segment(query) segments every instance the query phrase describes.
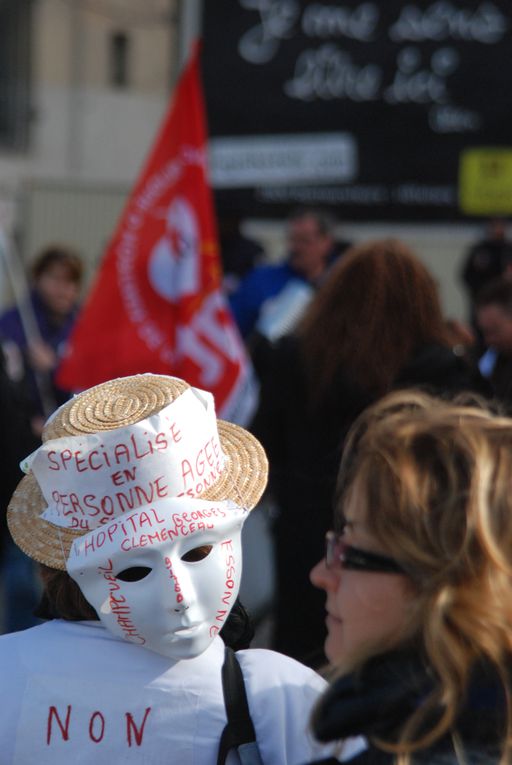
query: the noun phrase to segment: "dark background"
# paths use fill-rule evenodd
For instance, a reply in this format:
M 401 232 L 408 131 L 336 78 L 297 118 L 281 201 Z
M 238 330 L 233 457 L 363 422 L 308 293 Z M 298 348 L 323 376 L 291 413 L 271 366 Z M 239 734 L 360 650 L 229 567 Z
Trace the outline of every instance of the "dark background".
M 345 218 L 381 220 L 456 220 L 463 217 L 458 204 L 459 154 L 468 147 L 512 147 L 512 4 L 510 0 L 487 2 L 418 2 L 410 4 L 393 0 L 367 4 L 359 2 L 296 2 L 292 0 L 272 0 L 275 15 L 289 13 L 293 21 L 284 38 L 277 41 L 275 56 L 263 64 L 250 63 L 239 54 L 238 45 L 245 34 L 259 35 L 265 3 L 254 0 L 212 0 L 203 4 L 203 75 L 210 136 L 329 132 L 349 132 L 358 144 L 359 173 L 351 184 L 263 189 L 230 189 L 215 192 L 219 213 L 236 210 L 241 214 L 259 217 L 282 216 L 292 205 L 302 202 L 334 206 Z M 329 45 L 334 59 L 344 54 L 352 67 L 379 66 L 381 85 L 374 99 L 363 103 L 341 94 L 327 99 L 321 95 L 305 101 L 288 96 L 284 85 L 293 78 L 301 52 L 309 50 L 313 56 L 322 46 Z M 446 47 L 457 60 L 454 70 L 443 78 L 447 92 L 442 106 L 471 113 L 479 122 L 477 129 L 435 132 L 430 123 L 436 104 L 428 100 L 422 103 L 388 103 L 383 96 L 397 74 L 397 58 L 406 49 L 419 60 L 414 70 L 431 70 L 431 57 Z M 355 40 L 341 31 L 308 37 L 300 26 L 308 6 L 350 13 L 365 5 L 378 10 L 378 23 L 370 41 Z M 417 18 L 428 14 L 428 27 L 437 39 L 392 40 L 389 32 L 408 4 Z M 501 16 L 507 31 L 490 44 L 474 39 L 476 19 L 480 18 L 479 28 L 489 31 L 483 15 L 490 9 Z M 370 200 L 362 187 L 379 188 L 379 200 Z M 441 187 L 442 202 L 435 191 L 432 199 L 431 187 Z

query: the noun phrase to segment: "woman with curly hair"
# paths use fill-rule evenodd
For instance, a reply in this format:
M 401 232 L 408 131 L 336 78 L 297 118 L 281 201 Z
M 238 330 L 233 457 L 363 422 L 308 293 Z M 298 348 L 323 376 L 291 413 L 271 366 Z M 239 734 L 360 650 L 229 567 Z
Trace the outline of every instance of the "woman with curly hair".
M 311 572 L 312 583 L 326 592 L 327 628 L 326 653 L 337 674 L 315 711 L 313 727 L 319 740 L 344 740 L 342 761 L 356 765 L 428 763 L 432 765 L 509 763 L 512 759 L 512 497 L 509 486 L 512 473 L 512 420 L 475 407 L 449 404 L 423 394 L 393 393 L 369 409 L 356 423 L 348 439 L 340 470 L 334 531 L 327 533 L 326 554 Z

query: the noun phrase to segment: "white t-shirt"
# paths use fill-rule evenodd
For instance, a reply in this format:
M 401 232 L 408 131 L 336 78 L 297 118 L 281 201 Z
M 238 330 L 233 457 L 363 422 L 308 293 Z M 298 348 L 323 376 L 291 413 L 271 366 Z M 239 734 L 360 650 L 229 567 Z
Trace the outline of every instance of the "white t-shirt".
M 226 722 L 221 679 L 224 645 L 218 637 L 200 657 L 174 663 L 165 657 L 116 637 L 97 622 L 68 622 L 56 620 L 34 628 L 0 637 L 0 678 L 3 700 L 0 721 L 0 762 L 4 765 L 27 765 L 31 763 L 59 765 L 136 763 L 140 765 L 215 765 L 220 736 Z M 267 765 L 297 765 L 322 756 L 323 752 L 308 733 L 310 710 L 326 685 L 316 673 L 293 660 L 272 651 L 252 649 L 236 653 L 244 675 L 249 705 L 263 762 Z

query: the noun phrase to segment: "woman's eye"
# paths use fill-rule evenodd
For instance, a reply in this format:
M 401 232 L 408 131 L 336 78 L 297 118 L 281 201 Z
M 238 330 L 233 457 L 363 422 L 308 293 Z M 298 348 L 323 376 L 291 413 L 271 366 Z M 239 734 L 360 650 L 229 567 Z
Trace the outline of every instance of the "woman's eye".
M 130 567 L 119 572 L 116 576 L 117 579 L 128 582 L 133 582 L 142 580 L 146 577 L 151 573 L 152 569 L 148 567 Z
M 207 557 L 211 551 L 213 546 L 211 545 L 204 545 L 192 549 L 183 555 L 180 559 L 186 562 L 196 562 L 201 560 Z

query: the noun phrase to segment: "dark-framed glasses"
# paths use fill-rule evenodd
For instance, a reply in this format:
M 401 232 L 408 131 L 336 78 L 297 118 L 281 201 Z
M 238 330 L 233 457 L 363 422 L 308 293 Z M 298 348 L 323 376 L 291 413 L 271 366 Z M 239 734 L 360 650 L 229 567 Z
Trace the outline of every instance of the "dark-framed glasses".
M 366 551 L 347 544 L 343 540 L 342 535 L 332 531 L 328 531 L 326 535 L 325 558 L 327 568 L 330 569 L 342 568 L 348 570 L 387 573 L 394 573 L 401 574 L 405 573 L 402 567 L 393 559 L 387 556 L 377 553 Z

